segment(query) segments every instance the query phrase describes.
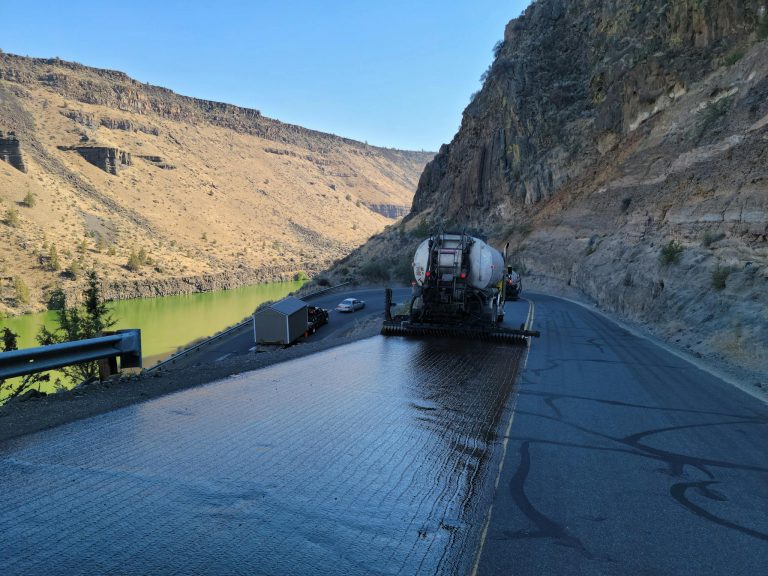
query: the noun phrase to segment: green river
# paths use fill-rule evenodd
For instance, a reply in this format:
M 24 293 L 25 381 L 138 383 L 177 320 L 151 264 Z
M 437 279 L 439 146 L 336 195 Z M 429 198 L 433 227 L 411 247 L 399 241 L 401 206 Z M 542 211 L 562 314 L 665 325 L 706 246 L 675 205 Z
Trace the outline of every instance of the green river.
M 266 301 L 277 300 L 301 287 L 302 281 L 253 285 L 230 290 L 164 297 L 108 302 L 113 317 L 118 321 L 112 329 L 140 328 L 144 368 L 150 367 L 171 354 L 179 348 L 204 337 L 210 336 L 227 327 L 239 322 L 254 311 L 257 306 Z M 18 347 L 22 348 L 38 346 L 35 337 L 41 324 L 51 329 L 57 327 L 55 311 L 0 319 L 0 330 L 6 326 L 19 335 Z

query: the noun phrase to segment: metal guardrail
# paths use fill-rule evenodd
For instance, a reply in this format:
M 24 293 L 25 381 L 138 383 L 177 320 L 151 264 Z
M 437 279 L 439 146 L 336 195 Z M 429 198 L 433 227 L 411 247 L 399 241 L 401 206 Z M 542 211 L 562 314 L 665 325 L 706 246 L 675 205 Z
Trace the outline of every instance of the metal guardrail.
M 95 338 L 0 353 L 0 379 L 11 378 L 54 369 L 90 361 L 119 356 L 122 368 L 142 368 L 140 329 L 118 330 L 112 335 Z
M 173 355 L 166 359 L 147 369 L 147 372 L 153 372 L 173 363 L 202 348 L 210 344 L 215 342 L 229 334 L 240 329 L 253 322 L 253 315 L 239 323 L 227 329 Z M 341 287 L 351 284 L 351 282 L 346 282 L 341 284 L 337 285 L 302 296 L 300 299 L 303 300 L 324 294 Z

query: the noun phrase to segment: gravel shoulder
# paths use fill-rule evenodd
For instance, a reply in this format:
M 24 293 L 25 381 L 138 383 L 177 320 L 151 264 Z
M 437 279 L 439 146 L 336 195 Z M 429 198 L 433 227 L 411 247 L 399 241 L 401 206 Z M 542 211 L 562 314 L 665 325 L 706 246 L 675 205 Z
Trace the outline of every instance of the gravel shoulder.
M 237 374 L 302 357 L 379 334 L 381 323 L 380 315 L 371 315 L 360 320 L 343 333 L 323 340 L 302 342 L 290 347 L 232 357 L 213 364 L 198 364 L 183 368 L 162 370 L 125 377 L 22 402 L 14 401 L 0 407 L 0 442 L 149 400 L 171 393 L 205 384 Z

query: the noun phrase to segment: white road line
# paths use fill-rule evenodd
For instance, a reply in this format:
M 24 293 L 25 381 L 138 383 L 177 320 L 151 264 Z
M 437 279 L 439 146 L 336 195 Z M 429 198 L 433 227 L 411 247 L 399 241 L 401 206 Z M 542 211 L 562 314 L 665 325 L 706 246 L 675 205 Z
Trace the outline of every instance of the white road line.
M 214 360 L 214 362 L 219 362 L 227 358 L 228 357 L 233 355 L 233 353 L 228 353 Z
M 512 404 L 510 417 L 504 435 L 502 445 L 502 454 L 494 485 L 494 498 L 498 489 L 508 448 L 509 438 L 514 419 L 516 406 L 519 396 L 515 389 L 515 396 Z M 476 554 L 471 576 L 477 576 L 479 565 L 486 540 L 493 512 L 493 503 L 491 503 Z M 527 367 L 528 358 L 530 350 L 530 340 L 529 344 L 526 348 L 523 365 L 518 375 L 518 379 L 521 379 L 523 374 Z M 529 304 L 529 310 L 528 319 L 526 322 L 526 330 L 531 328 L 533 321 L 533 301 L 526 300 Z

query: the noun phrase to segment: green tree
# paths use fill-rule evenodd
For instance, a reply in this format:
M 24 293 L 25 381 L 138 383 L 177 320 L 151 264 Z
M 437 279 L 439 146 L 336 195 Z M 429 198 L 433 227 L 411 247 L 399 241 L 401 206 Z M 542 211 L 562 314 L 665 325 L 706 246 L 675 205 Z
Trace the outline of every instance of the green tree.
M 114 325 L 116 321 L 111 316 L 108 308 L 101 295 L 100 285 L 97 273 L 92 270 L 87 273 L 87 285 L 84 291 L 84 306 L 80 307 L 67 307 L 66 296 L 63 296 L 63 307 L 56 312 L 58 327 L 52 331 L 42 326 L 37 336 L 38 343 L 42 345 L 54 344 L 97 337 L 101 335 L 104 330 Z M 65 375 L 74 381 L 83 381 L 98 375 L 98 362 L 87 362 L 67 367 L 62 369 Z
M 3 351 L 12 351 L 18 349 L 17 344 L 18 335 L 8 328 L 4 328 L 2 333 Z
M 672 264 L 676 264 L 680 261 L 680 257 L 683 251 L 683 247 L 682 244 L 671 239 L 666 245 L 662 246 L 659 255 L 659 261 L 664 267 Z
M 29 303 L 30 299 L 30 292 L 28 287 L 21 277 L 14 277 L 14 287 L 16 295 L 16 299 L 18 303 L 23 304 Z
M 49 250 L 48 259 L 48 269 L 51 271 L 57 271 L 61 268 L 57 250 L 55 245 L 51 245 Z
M 71 263 L 67 271 L 75 280 L 80 277 L 82 273 L 82 263 L 81 259 L 79 259 L 71 262 Z

